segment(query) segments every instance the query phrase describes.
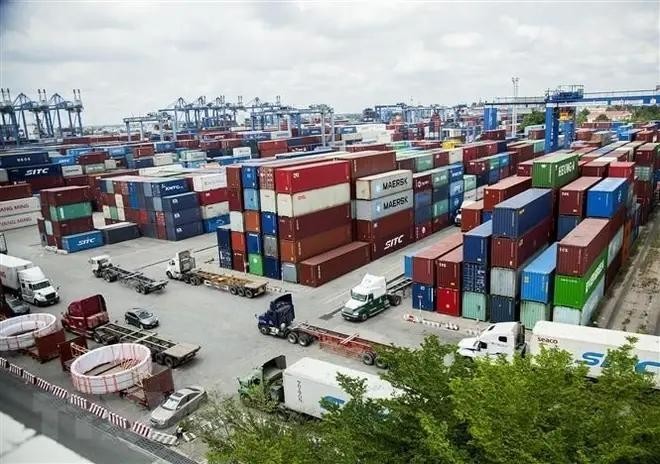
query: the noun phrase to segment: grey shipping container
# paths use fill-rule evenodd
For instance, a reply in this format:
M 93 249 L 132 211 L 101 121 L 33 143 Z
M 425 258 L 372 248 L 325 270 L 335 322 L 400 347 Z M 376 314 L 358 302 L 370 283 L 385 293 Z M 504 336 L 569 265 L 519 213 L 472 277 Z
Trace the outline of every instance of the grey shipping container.
M 397 170 L 357 179 L 355 188 L 356 192 L 356 198 L 360 200 L 371 200 L 408 190 L 412 188 L 412 171 L 406 170 Z
M 279 246 L 277 236 L 267 235 L 263 235 L 263 241 L 264 255 L 269 257 L 278 258 L 279 256 Z
M 512 269 L 497 267 L 492 267 L 490 271 L 490 293 L 494 295 L 498 295 L 512 298 L 516 298 L 519 294 L 520 288 L 520 281 L 522 269 Z
M 361 220 L 376 220 L 394 213 L 413 207 L 413 189 L 380 198 L 372 201 L 360 200 L 356 200 L 356 219 Z

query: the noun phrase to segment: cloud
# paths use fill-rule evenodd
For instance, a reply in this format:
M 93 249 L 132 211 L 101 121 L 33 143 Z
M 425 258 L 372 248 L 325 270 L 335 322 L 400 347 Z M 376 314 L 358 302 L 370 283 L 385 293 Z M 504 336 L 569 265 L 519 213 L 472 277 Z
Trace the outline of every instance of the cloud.
M 106 3 L 0 2 L 0 82 L 15 95 L 22 92 L 35 97 L 37 87 L 69 97 L 70 88 L 80 88 L 85 106 L 83 121 L 91 124 L 120 123 L 124 116 L 142 114 L 167 106 L 179 96 L 191 101 L 204 94 L 209 101 L 222 94 L 231 102 L 241 95 L 246 102 L 257 96 L 271 102 L 280 94 L 283 103 L 305 106 L 314 103 L 327 103 L 339 111 L 359 111 L 368 106 L 402 101 L 447 104 L 511 95 L 511 76 L 520 76 L 520 95 L 537 95 L 562 83 L 583 83 L 588 91 L 654 88 L 660 77 L 659 5 L 651 3 L 605 3 L 596 8 L 587 3 L 574 3 L 566 14 L 566 4 L 530 3 L 324 2 L 159 2 L 115 2 Z

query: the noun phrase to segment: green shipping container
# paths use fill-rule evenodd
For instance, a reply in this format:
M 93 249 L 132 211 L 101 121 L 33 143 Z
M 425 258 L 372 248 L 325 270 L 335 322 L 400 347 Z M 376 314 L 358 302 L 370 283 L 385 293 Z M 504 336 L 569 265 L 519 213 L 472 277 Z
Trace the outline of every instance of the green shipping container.
M 635 177 L 639 180 L 648 182 L 652 180 L 653 172 L 652 168 L 647 166 L 635 166 Z M 633 189 L 629 189 L 629 191 L 633 191 Z
M 464 191 L 466 191 L 473 190 L 477 188 L 477 182 L 476 175 L 464 175 L 463 177 L 464 187 Z
M 489 170 L 493 171 L 491 170 L 499 169 L 501 164 L 500 159 L 497 155 L 493 155 L 493 156 L 488 157 L 488 160 Z
M 532 168 L 532 187 L 539 188 L 560 188 L 574 180 L 579 176 L 578 167 L 578 158 L 577 154 L 565 153 L 546 156 L 539 160 L 534 160 Z
M 543 140 L 535 140 L 533 143 L 533 150 L 535 154 L 541 153 L 545 151 L 545 140 L 541 139 Z
M 62 221 L 90 216 L 92 215 L 91 202 L 83 202 L 81 203 L 77 203 L 59 206 L 50 206 L 50 216 L 52 221 Z
M 445 167 L 441 167 L 431 171 L 432 181 L 432 187 L 434 188 L 443 186 L 448 185 L 449 181 L 449 170 Z
M 429 154 L 424 154 L 415 157 L 415 166 L 416 172 L 421 172 L 433 169 L 434 163 L 433 155 Z
M 560 275 L 555 275 L 554 302 L 554 306 L 562 306 L 579 309 L 583 307 L 599 281 L 605 273 L 606 269 L 607 250 L 604 250 L 601 254 L 595 261 L 584 276 L 579 277 Z
M 534 325 L 539 321 L 546 321 L 551 320 L 552 310 L 552 304 L 545 304 L 533 301 L 522 300 L 521 303 L 521 308 L 520 321 L 527 329 L 533 329 Z
M 109 207 L 110 211 L 110 215 L 111 219 L 118 220 L 118 218 L 119 220 L 117 207 L 111 206 Z
M 432 217 L 435 218 L 448 213 L 449 200 L 448 199 L 446 200 L 441 200 L 433 204 Z
M 462 317 L 482 321 L 486 321 L 489 319 L 488 302 L 487 295 L 479 293 L 469 292 L 463 292 L 462 301 Z
M 249 273 L 256 275 L 263 276 L 263 260 L 262 255 L 258 254 L 249 254 L 248 257 Z

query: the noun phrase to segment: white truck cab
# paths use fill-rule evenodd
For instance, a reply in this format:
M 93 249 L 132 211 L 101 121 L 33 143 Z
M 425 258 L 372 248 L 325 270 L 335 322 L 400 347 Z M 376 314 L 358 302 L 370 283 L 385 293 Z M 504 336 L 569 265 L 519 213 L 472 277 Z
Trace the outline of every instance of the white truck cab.
M 192 255 L 190 250 L 178 251 L 173 258 L 169 260 L 166 269 L 166 274 L 168 278 L 180 280 L 184 274 L 192 270 L 196 267 L 196 263 L 195 259 Z
M 463 356 L 473 358 L 502 355 L 511 359 L 516 352 L 524 353 L 526 347 L 524 326 L 518 322 L 507 322 L 492 324 L 482 331 L 478 336 L 462 339 L 458 345 L 458 353 Z
M 350 320 L 359 320 L 363 321 L 370 317 L 390 307 L 390 296 L 388 296 L 387 282 L 385 277 L 366 274 L 360 283 L 351 289 L 351 297 L 344 305 L 342 312 L 343 317 Z
M 21 295 L 23 300 L 38 306 L 43 306 L 59 302 L 59 294 L 39 267 L 32 267 L 18 272 L 19 279 L 21 286 Z

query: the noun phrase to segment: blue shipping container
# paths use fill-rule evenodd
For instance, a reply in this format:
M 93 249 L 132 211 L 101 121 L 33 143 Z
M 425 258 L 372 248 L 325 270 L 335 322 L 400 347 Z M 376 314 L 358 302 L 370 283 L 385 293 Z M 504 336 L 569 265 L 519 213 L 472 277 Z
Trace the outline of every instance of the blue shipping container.
M 414 194 L 414 202 L 415 208 L 423 206 L 428 206 L 432 205 L 432 198 L 433 196 L 431 191 L 425 191 L 423 192 L 419 192 Z
M 159 141 L 154 143 L 154 146 L 155 152 L 160 153 L 174 151 L 176 147 L 174 142 L 172 141 Z
M 245 189 L 259 189 L 259 181 L 258 170 L 257 166 L 247 165 L 243 165 L 241 169 L 242 187 Z
M 481 222 L 484 223 L 492 220 L 492 211 L 482 211 L 481 216 Z
M 185 179 L 151 179 L 143 183 L 144 196 L 154 197 L 158 197 L 174 195 L 189 192 L 188 186 Z
M 280 261 L 276 258 L 269 257 L 265 256 L 267 257 L 263 257 L 263 266 L 264 276 L 273 279 L 280 279 L 281 275 L 281 268 Z
M 626 179 L 622 178 L 606 178 L 588 190 L 587 195 L 587 217 L 612 218 L 619 209 L 625 203 L 628 192 L 628 183 Z
M 520 307 L 518 301 L 508 297 L 497 295 L 490 295 L 490 322 L 496 323 L 497 322 L 512 322 L 519 321 L 520 317 L 519 311 Z
M 184 224 L 197 221 L 201 221 L 201 213 L 200 209 L 196 207 L 178 211 L 172 212 L 164 212 L 163 215 L 165 219 L 165 223 L 166 227 L 173 227 L 177 225 Z
M 71 155 L 67 155 L 65 156 L 55 156 L 51 157 L 50 161 L 53 163 L 58 164 L 64 166 L 72 166 L 77 164 L 77 157 Z
M 499 169 L 497 169 L 488 172 L 488 184 L 491 185 L 496 183 L 499 182 L 500 178 L 500 174 Z
M 232 251 L 231 240 L 231 229 L 223 227 L 218 227 L 216 232 L 218 247 L 223 250 Z
M 230 224 L 229 214 L 219 216 L 202 220 L 203 229 L 205 233 L 211 233 L 215 231 L 220 227 Z
M 62 245 L 65 250 L 70 253 L 103 246 L 103 234 L 99 231 L 95 230 L 78 234 L 65 236 L 62 237 Z
M 559 215 L 557 225 L 557 241 L 561 240 L 581 222 L 582 218 L 578 216 L 563 215 Z
M 454 182 L 460 180 L 462 181 L 462 178 L 464 174 L 464 168 L 462 163 L 458 163 L 456 164 L 452 164 L 448 166 L 449 174 L 449 180 L 450 182 Z
M 404 276 L 408 278 L 412 279 L 412 275 L 413 257 L 415 255 L 405 255 L 404 258 Z
M 432 220 L 432 211 L 433 209 L 431 205 L 426 205 L 428 206 L 415 207 L 414 213 L 415 219 L 415 224 L 422 224 L 428 222 Z
M 458 196 L 464 193 L 464 183 L 462 179 L 460 180 L 449 183 L 449 196 L 452 197 Z
M 419 309 L 432 311 L 434 310 L 435 290 L 433 286 L 429 286 L 424 284 L 416 283 L 412 283 L 412 305 L 414 309 Z
M 231 251 L 222 249 L 218 249 L 219 259 L 219 267 L 228 269 L 232 269 L 233 267 L 233 257 Z
M 152 200 L 155 211 L 170 211 L 170 212 L 193 208 L 199 206 L 198 197 L 196 192 L 190 192 L 181 194 L 163 197 L 153 197 Z
M 45 151 L 41 152 L 36 152 L 14 153 L 3 155 L 0 156 L 0 167 L 3 168 L 38 165 L 43 164 L 48 164 L 50 161 L 48 152 Z
M 444 184 L 433 189 L 432 198 L 434 203 L 438 201 L 444 200 L 449 198 L 449 184 Z
M 246 246 L 248 254 L 262 254 L 262 242 L 261 235 L 257 233 L 246 233 Z
M 552 210 L 552 191 L 549 189 L 543 189 L 533 188 L 519 194 L 496 205 L 493 211 L 493 237 L 519 238 L 532 228 L 539 224 L 551 214 Z
M 17 182 L 28 181 L 29 179 L 42 177 L 55 176 L 62 176 L 62 166 L 58 164 L 43 164 L 39 165 L 30 166 L 7 168 L 8 180 L 11 182 Z
M 484 264 L 488 264 L 490 253 L 490 246 L 492 235 L 492 221 L 488 221 L 465 233 L 463 239 L 463 258 L 465 262 Z M 475 290 L 467 290 L 471 291 Z
M 199 222 L 194 222 L 180 225 L 170 228 L 166 228 L 167 235 L 167 239 L 172 241 L 176 241 L 188 238 L 199 235 L 203 234 L 203 229 L 201 221 L 197 221 Z
M 463 263 L 462 286 L 462 291 L 469 292 L 487 294 L 489 291 L 489 275 L 490 273 L 487 264 L 481 264 L 465 262 Z
M 459 210 L 463 202 L 463 195 L 461 194 L 462 195 L 454 196 L 449 198 L 449 211 L 451 212 L 455 212 Z
M 278 228 L 278 218 L 277 214 L 270 212 L 261 212 L 261 229 L 264 234 L 277 236 Z
M 521 300 L 534 301 L 546 304 L 551 303 L 553 296 L 554 274 L 555 274 L 557 259 L 557 243 L 554 243 L 544 251 L 528 265 L 523 270 L 521 277 Z
M 259 190 L 247 188 L 243 190 L 243 196 L 245 209 L 249 210 L 258 211 L 260 210 L 260 201 Z

